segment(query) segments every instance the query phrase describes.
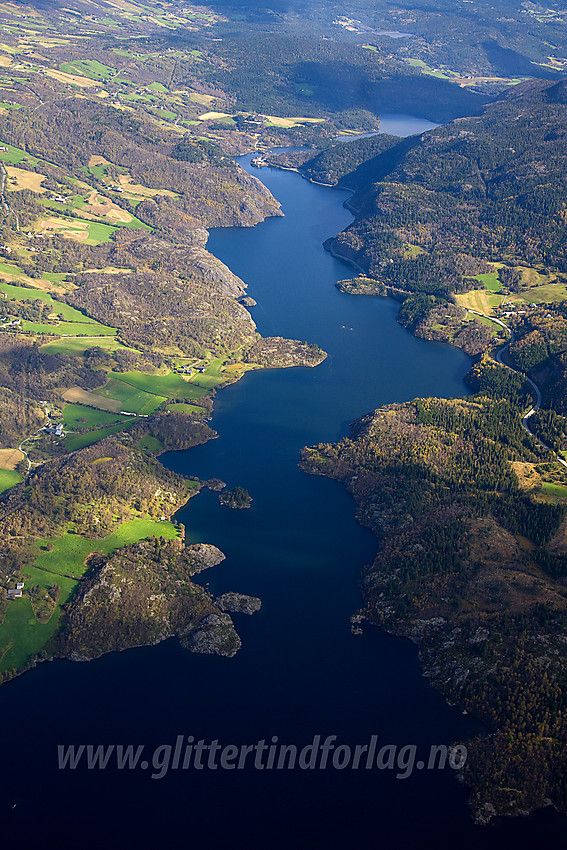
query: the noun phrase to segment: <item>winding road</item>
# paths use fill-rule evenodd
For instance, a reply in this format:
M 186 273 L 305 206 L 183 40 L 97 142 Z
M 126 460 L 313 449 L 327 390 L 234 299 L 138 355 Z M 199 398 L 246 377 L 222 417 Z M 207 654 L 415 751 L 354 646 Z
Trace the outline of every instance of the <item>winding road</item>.
M 533 433 L 529 427 L 528 421 L 537 411 L 541 407 L 542 399 L 541 391 L 534 381 L 523 373 L 510 367 L 503 359 L 503 354 L 515 339 L 514 333 L 512 329 L 499 319 L 487 315 L 475 310 L 468 308 L 468 312 L 486 318 L 502 327 L 510 337 L 503 347 L 499 349 L 496 355 L 496 361 L 503 367 L 522 375 L 526 381 L 530 384 L 534 391 L 536 396 L 536 402 L 528 412 L 522 417 L 522 426 L 526 432 L 530 434 L 539 444 L 554 455 L 557 461 L 567 469 L 567 461 L 560 456 L 556 452 Z
M 31 440 L 34 437 L 38 436 L 46 426 L 45 424 L 34 432 L 23 439 L 17 448 L 24 456 L 28 466 L 27 475 L 31 470 L 32 464 L 27 451 L 23 448 L 24 444 Z M 51 404 L 47 402 L 41 405 L 44 407 L 47 420 L 47 425 L 51 422 Z

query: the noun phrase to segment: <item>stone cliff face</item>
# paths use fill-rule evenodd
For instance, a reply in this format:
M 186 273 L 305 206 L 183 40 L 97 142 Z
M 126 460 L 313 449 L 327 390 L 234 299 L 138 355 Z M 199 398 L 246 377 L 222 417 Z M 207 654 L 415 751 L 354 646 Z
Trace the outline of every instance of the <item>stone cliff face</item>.
M 198 246 L 190 250 L 190 255 L 194 268 L 203 274 L 204 278 L 217 286 L 223 296 L 236 298 L 240 298 L 245 295 L 246 289 L 244 282 L 239 278 L 221 261 L 203 247 Z
M 121 235 L 120 243 L 122 254 L 126 249 L 134 260 L 152 266 L 158 258 L 164 271 L 201 275 L 204 281 L 209 283 L 225 297 L 241 298 L 245 294 L 246 286 L 225 264 L 206 249 L 209 233 L 207 228 L 193 224 L 186 227 L 175 240 L 170 240 L 163 234 L 145 234 L 141 237 L 138 235 L 126 243 L 126 237 Z
M 283 216 L 279 203 L 259 179 L 240 170 L 239 183 L 245 190 L 239 201 L 238 209 L 233 213 L 237 219 L 232 223 L 242 226 L 254 226 L 270 216 Z

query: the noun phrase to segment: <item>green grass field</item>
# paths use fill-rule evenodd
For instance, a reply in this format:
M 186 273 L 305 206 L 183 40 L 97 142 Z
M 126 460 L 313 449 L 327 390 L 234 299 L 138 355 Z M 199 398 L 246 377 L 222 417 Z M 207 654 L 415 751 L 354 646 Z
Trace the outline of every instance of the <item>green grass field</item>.
M 190 379 L 191 383 L 206 389 L 209 389 L 217 386 L 226 380 L 226 376 L 222 374 L 221 369 L 224 362 L 223 358 L 215 358 L 207 367 L 205 373 L 198 372 Z
M 81 322 L 71 322 L 65 321 L 59 323 L 59 333 L 66 335 L 73 336 L 84 334 L 89 336 L 94 334 L 102 336 L 115 336 L 118 329 L 88 320 Z
M 85 198 L 81 195 L 67 197 L 67 203 L 63 203 L 45 198 L 40 198 L 39 203 L 46 208 L 68 215 L 70 209 L 82 209 L 85 205 Z M 99 166 L 102 168 L 106 168 L 106 166 Z
M 111 535 L 102 540 L 90 540 L 68 533 L 53 541 L 53 550 L 41 552 L 33 565 L 24 571 L 27 586 L 37 584 L 47 588 L 56 584 L 62 589 L 58 604 L 49 622 L 41 624 L 34 615 L 29 598 L 25 596 L 10 603 L 4 622 L 0 626 L 0 653 L 4 653 L 0 663 L 0 672 L 21 668 L 29 659 L 40 651 L 55 632 L 61 619 L 61 605 L 68 601 L 78 585 L 77 579 L 64 577 L 62 573 L 79 578 L 85 573 L 84 560 L 92 552 L 110 553 L 118 548 L 152 536 L 157 536 L 172 539 L 178 536 L 177 529 L 169 522 L 159 522 L 147 519 L 139 519 L 124 523 Z M 45 546 L 49 541 L 38 541 Z
M 156 454 L 163 451 L 164 447 L 159 439 L 147 433 L 144 437 L 137 442 L 137 446 L 141 449 L 146 449 L 150 452 Z
M 89 173 L 93 176 L 99 179 L 103 178 L 107 173 L 109 166 L 105 164 L 101 164 L 99 165 L 94 165 L 85 167 L 84 171 Z
M 116 334 L 118 330 L 97 323 L 61 322 L 52 325 L 35 322 L 22 321 L 21 325 L 22 329 L 33 333 L 44 334 L 44 333 L 62 335 L 75 336 L 83 334 L 89 336 L 95 333 L 104 336 L 112 336 Z
M 163 108 L 159 106 L 159 116 L 167 121 L 174 121 L 177 116 L 177 113 L 171 111 Z M 228 123 L 223 119 L 219 119 L 224 123 Z M 233 121 L 232 124 L 236 124 Z
M 143 415 L 149 415 L 168 399 L 166 396 L 160 396 L 139 390 L 127 383 L 112 376 L 107 384 L 103 387 L 94 391 L 93 394 L 106 398 L 116 399 L 120 402 L 122 410 Z
M 150 226 L 133 216 L 130 222 L 117 222 L 115 227 L 119 227 L 133 229 L 143 229 L 150 232 L 154 229 Z
M 159 98 L 153 95 L 132 93 L 128 95 L 124 96 L 124 100 L 131 102 L 136 102 L 155 103 L 159 102 Z
M 127 419 L 114 425 L 100 428 L 81 434 L 74 434 L 68 435 L 65 439 L 65 446 L 68 451 L 75 451 L 84 448 L 97 442 L 113 434 L 123 431 L 129 427 L 134 423 L 135 419 Z
M 59 67 L 62 72 L 72 74 L 80 73 L 94 80 L 105 81 L 113 76 L 114 70 L 103 64 L 95 60 L 76 60 L 74 61 L 61 63 Z
M 484 316 L 472 315 L 471 318 L 486 326 L 491 328 L 495 332 L 496 336 L 503 332 L 501 325 Z
M 13 470 L 0 469 L 0 494 L 6 491 L 20 482 L 23 478 L 21 474 Z
M 476 280 L 485 285 L 486 290 L 496 293 L 500 291 L 502 287 L 501 283 L 498 276 L 498 272 L 495 271 L 490 273 L 482 274 L 475 276 Z
M 35 157 L 18 148 L 3 142 L 1 146 L 6 147 L 6 151 L 0 151 L 0 160 L 6 163 L 13 164 L 17 164 L 27 159 L 31 164 L 35 164 L 40 161 Z
M 126 421 L 127 417 L 105 411 L 99 410 L 78 404 L 66 404 L 63 410 L 63 422 L 65 429 L 71 429 L 78 426 L 79 427 L 92 428 L 114 424 L 119 422 Z
M 544 272 L 532 267 L 519 267 L 522 277 L 522 285 L 529 287 L 537 287 L 546 285 L 556 280 L 556 276 Z
M 42 351 L 47 351 L 51 353 L 76 354 L 81 354 L 90 348 L 97 347 L 103 348 L 109 350 L 116 350 L 120 349 L 129 350 L 114 338 L 109 336 L 102 338 L 84 337 L 62 339 L 47 343 L 41 346 Z
M 166 375 L 155 374 L 143 372 L 132 371 L 125 373 L 110 373 L 111 376 L 135 388 L 155 395 L 164 396 L 167 398 L 182 397 L 192 398 L 201 397 L 204 393 L 200 390 L 198 397 L 196 394 L 196 388 L 186 381 L 179 375 L 175 372 L 171 372 Z
M 68 276 L 67 273 L 56 273 L 42 272 L 43 279 L 47 280 L 53 283 L 60 283 L 65 280 L 66 280 Z
M 419 246 L 415 244 L 410 243 L 406 243 L 404 252 L 405 256 L 411 258 L 419 256 L 426 253 L 424 249 Z
M 0 271 L 16 276 L 24 276 L 24 272 L 17 266 L 4 262 L 0 262 Z
M 533 287 L 523 292 L 514 294 L 508 297 L 508 300 L 516 304 L 534 303 L 536 304 L 556 302 L 562 302 L 567 300 L 567 288 L 565 284 L 561 283 L 557 283 Z
M 33 289 L 5 283 L 0 281 L 0 292 L 5 292 L 8 299 L 17 300 L 40 300 L 52 309 L 52 313 L 63 316 L 66 321 L 96 324 L 95 320 L 85 316 L 78 310 L 62 302 L 55 301 L 49 293 L 38 289 Z M 8 271 L 8 268 L 13 269 L 17 269 L 17 267 L 6 264 L 0 264 L 0 270 L 5 271 L 11 274 L 16 274 L 12 271 Z M 23 275 L 22 271 L 18 269 L 19 274 Z
M 152 230 L 151 226 L 146 224 L 139 219 L 132 217 L 131 221 L 125 222 L 113 221 L 111 226 L 115 228 L 122 227 L 126 227 L 132 229 L 144 229 L 150 231 Z M 73 208 L 81 211 L 86 209 L 86 212 L 92 212 L 89 206 L 89 199 L 90 193 L 84 196 L 83 195 L 73 196 L 71 205 Z M 69 205 L 61 204 L 57 202 L 41 200 L 40 203 L 45 206 L 64 213 L 69 210 Z M 100 178 L 104 176 L 109 166 L 103 165 L 88 166 L 88 170 L 92 175 Z M 105 225 L 104 216 L 100 214 L 99 222 Z M 93 222 L 91 222 L 90 231 L 92 231 Z
M 88 554 L 95 552 L 107 554 L 121 547 L 152 536 L 159 536 L 171 539 L 178 536 L 177 530 L 171 522 L 165 521 L 161 522 L 149 519 L 136 519 L 124 523 L 112 534 L 100 540 L 95 540 L 84 538 L 72 533 L 66 533 L 53 541 L 53 548 L 49 551 L 42 551 L 33 565 L 59 575 L 65 575 L 75 577 L 81 577 L 85 571 L 84 561 Z M 50 541 L 46 540 L 39 540 L 39 545 L 49 545 Z
M 118 227 L 109 225 L 96 221 L 89 221 L 81 219 L 77 217 L 66 217 L 61 214 L 62 224 L 55 229 L 55 233 L 62 230 L 75 231 L 78 233 L 84 233 L 87 229 L 88 235 L 83 244 L 91 245 L 95 246 L 104 243 L 110 242 L 113 235 L 116 231 Z
M 423 60 L 410 58 L 405 60 L 411 67 L 418 68 L 423 74 L 446 80 L 452 77 L 440 69 L 433 69 L 424 62 Z
M 561 302 L 567 300 L 567 275 L 550 272 L 531 267 L 521 267 L 522 281 L 522 286 L 526 287 L 519 292 L 511 294 L 508 300 L 516 304 L 531 303 L 542 304 L 540 303 Z
M 24 597 L 11 603 L 6 614 L 4 621 L 0 627 L 0 652 L 2 656 L 0 663 L 0 672 L 16 671 L 24 667 L 30 658 L 38 654 L 55 632 L 59 624 L 61 616 L 61 609 L 59 604 L 48 623 L 42 624 L 36 618 L 32 609 L 29 597 Z M 57 582 L 61 589 L 60 600 L 61 604 L 69 598 L 74 589 L 76 583 L 66 579 Z M 41 585 L 49 587 L 56 582 L 52 580 L 47 584 Z M 33 583 L 40 584 L 34 576 Z
M 116 231 L 116 227 L 96 222 L 85 222 L 89 228 L 89 235 L 83 244 L 94 245 L 110 242 L 112 236 Z
M 555 484 L 547 482 L 542 482 L 540 490 L 543 494 L 557 498 L 567 498 L 567 486 L 565 485 Z
M 200 415 L 206 412 L 204 408 L 200 406 L 191 404 L 183 403 L 174 403 L 167 405 L 167 410 L 174 412 L 178 412 L 187 413 L 195 415 Z
M 60 333 L 59 328 L 59 323 L 51 325 L 37 322 L 31 322 L 23 320 L 20 326 L 22 330 L 33 333 L 40 334 L 49 334 L 56 335 Z
M 224 382 L 224 379 L 214 375 L 210 375 L 206 373 L 200 373 L 190 379 L 192 384 L 205 390 L 213 388 Z M 187 393 L 187 397 L 191 397 L 189 393 Z M 200 394 L 202 397 L 203 393 Z

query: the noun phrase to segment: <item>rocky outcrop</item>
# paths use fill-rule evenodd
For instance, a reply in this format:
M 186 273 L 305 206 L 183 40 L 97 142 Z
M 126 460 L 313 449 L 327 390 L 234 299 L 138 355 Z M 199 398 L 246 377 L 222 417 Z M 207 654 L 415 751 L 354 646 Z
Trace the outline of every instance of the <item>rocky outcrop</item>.
M 241 641 L 235 630 L 234 625 L 228 613 L 211 614 L 202 621 L 198 629 L 190 635 L 181 639 L 182 646 L 192 652 L 207 655 L 219 655 L 227 657 L 233 657 L 241 646 Z
M 242 171 L 239 182 L 242 189 L 246 183 L 245 194 L 241 195 L 234 223 L 243 226 L 252 226 L 271 216 L 283 216 L 280 205 L 260 180 Z
M 336 285 L 339 290 L 348 294 L 357 295 L 387 295 L 386 288 L 378 280 L 360 275 L 356 278 L 337 281 Z
M 227 614 L 220 612 L 205 589 L 191 582 L 191 576 L 197 565 L 201 570 L 225 558 L 216 547 L 203 545 L 186 549 L 180 539 L 162 540 L 153 538 L 121 548 L 109 556 L 93 555 L 89 564 L 91 578 L 81 583 L 79 590 L 66 612 L 62 629 L 56 640 L 53 655 L 79 661 L 91 660 L 109 652 L 156 644 L 176 635 L 184 645 L 205 624 L 215 623 L 214 616 L 220 617 L 226 632 L 232 624 Z M 225 642 L 235 651 L 240 644 L 237 635 L 231 633 L 230 642 L 227 636 Z M 217 638 L 220 648 L 225 645 Z
M 190 572 L 191 576 L 198 574 L 203 571 L 211 568 L 222 562 L 226 557 L 222 551 L 212 544 L 199 543 L 186 547 L 186 555 L 188 559 Z
M 259 598 L 235 592 L 228 592 L 215 599 L 216 604 L 223 612 L 234 613 L 241 613 L 250 615 L 260 610 L 262 602 Z
M 253 346 L 244 353 L 242 358 L 244 362 L 271 368 L 282 368 L 298 366 L 306 366 L 313 367 L 318 365 L 326 358 L 327 354 L 315 344 L 309 344 L 302 341 L 285 339 L 281 337 L 268 337 L 258 339 Z
M 203 274 L 204 279 L 217 285 L 223 295 L 240 299 L 245 294 L 245 285 L 242 280 L 235 275 L 223 262 L 210 253 L 205 248 L 199 247 L 191 249 L 189 253 L 193 266 Z M 246 306 L 243 299 L 240 303 Z
M 226 488 L 226 483 L 220 479 L 216 478 L 212 478 L 202 482 L 202 486 L 207 488 L 215 492 L 219 492 Z

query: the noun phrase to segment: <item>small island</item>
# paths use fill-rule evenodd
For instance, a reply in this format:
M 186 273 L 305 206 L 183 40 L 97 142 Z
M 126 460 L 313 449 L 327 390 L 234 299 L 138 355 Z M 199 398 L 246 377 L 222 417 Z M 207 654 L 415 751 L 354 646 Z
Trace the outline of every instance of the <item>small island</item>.
M 238 486 L 219 495 L 219 502 L 223 505 L 235 509 L 241 509 L 250 508 L 252 500 L 252 498 L 246 489 Z

